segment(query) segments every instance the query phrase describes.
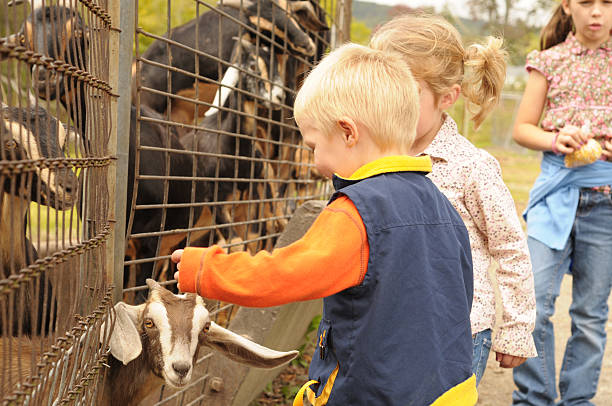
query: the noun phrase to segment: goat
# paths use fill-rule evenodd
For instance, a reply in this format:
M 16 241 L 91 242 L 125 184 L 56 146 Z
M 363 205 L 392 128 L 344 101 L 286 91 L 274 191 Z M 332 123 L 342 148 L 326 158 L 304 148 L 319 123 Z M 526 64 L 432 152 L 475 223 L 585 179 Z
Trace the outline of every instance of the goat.
M 153 280 L 148 279 L 149 295 L 146 303 L 136 306 L 131 306 L 119 301 L 114 307 L 116 316 L 114 327 L 108 340 L 111 355 L 109 359 L 110 367 L 98 405 L 135 405 L 153 390 L 164 382 L 170 386 L 178 388 L 183 387 L 190 382 L 200 346 L 207 346 L 238 362 L 260 368 L 274 368 L 290 361 L 297 355 L 298 351 L 279 352 L 261 346 L 223 328 L 210 320 L 210 316 L 201 297 L 193 294 L 176 295 L 167 290 Z M 102 328 L 101 343 L 105 342 Z
M 58 6 L 33 7 L 31 14 L 25 19 L 19 32 L 4 38 L 0 38 L 0 44 L 4 43 L 7 46 L 22 46 L 26 49 L 69 64 L 76 70 L 85 70 L 87 65 L 87 55 L 89 34 L 80 15 L 70 7 Z M 33 64 L 31 70 L 33 86 L 36 94 L 43 99 L 52 100 L 58 98 L 67 109 L 78 131 L 81 135 L 86 133 L 86 98 L 82 82 L 71 76 L 59 73 L 42 65 Z
M 191 202 L 191 181 L 179 179 L 191 176 L 193 161 L 191 156 L 183 153 L 177 134 L 171 129 L 167 130 L 157 122 L 163 118 L 148 107 L 137 108 L 131 105 L 128 163 L 127 213 L 131 212 L 133 204 L 145 207 L 135 211 L 131 223 L 131 234 L 142 234 L 166 230 L 183 229 L 189 226 L 190 208 L 169 208 L 164 219 L 164 209 L 145 206 Z M 67 61 L 79 68 L 86 67 L 89 51 L 89 39 L 88 30 L 79 14 L 70 8 L 55 5 L 34 9 L 18 33 L 0 42 L 16 42 L 24 45 L 30 50 L 52 58 Z M 86 88 L 84 82 L 66 78 L 63 73 L 47 70 L 40 66 L 34 66 L 32 73 L 37 95 L 44 99 L 53 99 L 58 96 L 79 130 L 87 137 L 90 103 L 86 103 Z M 142 258 L 152 258 L 156 256 L 160 237 L 142 237 L 130 244 L 138 248 L 136 255 Z M 142 263 L 135 282 L 142 285 L 147 276 L 152 276 L 153 264 Z M 45 31 L 33 29 L 32 20 L 36 26 L 47 27 Z M 168 164 L 163 149 L 170 149 Z M 66 93 L 49 91 L 57 87 Z M 137 175 L 149 178 L 136 181 Z M 130 270 L 125 273 L 126 280 L 130 278 Z M 199 208 L 195 207 L 195 216 L 199 216 Z M 139 124 L 136 116 L 140 116 L 144 119 Z M 137 125 L 141 125 L 138 139 Z
M 206 189 L 214 193 L 206 195 L 199 194 L 197 200 L 211 202 L 220 200 L 225 207 L 219 206 L 215 207 L 215 224 L 221 227 L 223 238 L 227 241 L 232 240 L 230 230 L 222 226 L 230 222 L 227 207 L 227 202 L 244 200 L 252 192 L 251 199 L 273 198 L 272 186 L 265 179 L 273 177 L 273 171 L 264 161 L 262 152 L 253 136 L 256 132 L 255 112 L 256 104 L 247 98 L 243 99 L 238 88 L 240 77 L 231 67 L 224 76 L 222 82 L 229 87 L 223 87 L 215 98 L 215 105 L 209 109 L 199 127 L 204 130 L 196 130 L 182 136 L 180 140 L 187 149 L 195 149 L 198 153 L 198 176 L 206 179 L 221 178 Z M 244 213 L 245 218 L 233 218 L 239 222 L 257 218 L 259 213 L 247 212 L 247 208 L 239 207 L 237 211 Z M 263 205 L 266 217 L 282 217 L 275 213 L 275 204 L 268 202 Z M 253 44 L 243 39 L 236 39 L 239 52 L 248 52 Z M 234 226 L 238 238 L 249 238 L 250 234 L 245 226 Z M 280 231 L 284 225 L 280 219 L 268 224 L 269 230 Z M 251 190 L 252 179 L 258 179 L 255 189 Z M 260 235 L 266 230 L 259 230 L 256 234 Z
M 300 23 L 308 27 L 316 27 L 320 30 L 327 29 L 326 24 L 319 20 L 312 7 L 306 6 L 307 1 L 283 1 L 280 7 L 270 0 L 260 0 L 259 15 L 256 2 L 244 1 L 245 8 L 241 14 L 240 1 L 226 1 L 215 11 L 210 11 L 168 32 L 165 36 L 183 45 L 201 51 L 197 60 L 199 76 L 217 82 L 225 73 L 227 66 L 218 67 L 217 60 L 229 61 L 233 49 L 232 40 L 248 31 L 242 24 L 254 30 L 260 29 L 273 31 L 276 43 L 285 39 L 294 50 L 303 55 L 313 55 L 316 48 L 312 40 L 300 27 Z M 145 62 L 141 64 L 140 77 L 133 80 L 133 89 L 134 97 L 139 82 L 143 91 L 140 96 L 141 103 L 146 105 L 161 113 L 168 111 L 167 97 L 161 94 L 145 91 L 149 89 L 185 96 L 195 95 L 195 77 L 176 71 L 170 72 L 172 88 L 168 89 L 166 69 Z M 170 59 L 167 44 L 163 41 L 157 40 L 152 43 L 143 54 L 141 58 L 163 65 L 167 65 L 196 74 L 196 63 L 193 53 L 182 47 L 170 44 Z M 199 80 L 198 85 L 199 99 L 206 102 L 216 89 L 215 85 Z M 175 98 L 170 108 L 175 118 L 183 117 L 189 120 L 194 113 L 182 113 L 184 102 Z M 265 36 L 260 36 L 260 44 L 273 48 L 280 58 L 280 49 L 267 41 Z M 204 114 L 206 107 L 200 107 L 200 114 Z M 295 12 L 295 18 L 288 13 Z M 271 69 L 276 64 L 270 64 Z M 285 25 L 287 29 L 285 38 Z
M 31 201 L 60 210 L 66 210 L 72 207 L 77 200 L 78 182 L 76 175 L 70 168 L 51 168 L 43 166 L 36 160 L 65 158 L 62 148 L 66 138 L 66 132 L 62 124 L 42 108 L 30 109 L 4 106 L 0 110 L 0 158 L 3 162 L 26 161 L 35 161 L 36 170 L 16 173 L 11 176 L 2 175 L 2 189 L 0 193 L 0 268 L 3 280 L 17 274 L 37 259 L 37 251 L 26 236 L 27 217 Z M 41 276 L 31 281 L 12 297 L 8 295 L 0 297 L 0 334 L 18 335 L 23 334 L 38 334 L 49 331 L 52 308 L 51 303 L 52 293 L 46 276 Z
M 152 279 L 148 279 L 149 294 L 145 303 L 135 306 L 120 302 L 114 305 L 114 321 L 101 325 L 99 341 L 103 348 L 109 348 L 108 369 L 96 402 L 100 406 L 134 406 L 164 383 L 175 388 L 185 387 L 191 381 L 200 347 L 205 346 L 222 354 L 235 361 L 258 368 L 274 368 L 289 362 L 297 356 L 298 351 L 279 352 L 259 345 L 212 322 L 202 298 L 194 294 L 173 294 Z M 24 338 L 14 338 L 10 348 L 19 348 L 21 368 L 2 366 L 3 376 L 0 395 L 8 395 L 20 383 L 26 382 L 30 373 L 32 355 L 37 353 L 37 341 Z M 5 341 L 0 340 L 0 357 L 10 357 Z M 43 398 L 51 397 L 46 393 Z

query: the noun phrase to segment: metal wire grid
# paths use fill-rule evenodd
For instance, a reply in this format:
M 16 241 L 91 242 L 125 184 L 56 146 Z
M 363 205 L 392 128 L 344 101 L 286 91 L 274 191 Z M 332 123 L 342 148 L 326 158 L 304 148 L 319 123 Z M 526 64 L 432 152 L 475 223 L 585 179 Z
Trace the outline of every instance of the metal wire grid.
M 198 18 L 205 13 L 214 13 L 219 16 L 219 33 L 210 33 L 221 49 L 233 45 L 220 43 L 222 24 L 237 24 L 241 33 L 253 35 L 256 49 L 260 47 L 260 41 L 273 42 L 281 55 L 287 55 L 306 71 L 316 60 L 291 53 L 287 45 L 276 40 L 274 32 L 269 36 L 216 7 L 199 0 L 194 0 L 196 44 L 194 48 L 167 36 L 150 33 L 136 22 L 136 54 L 133 81 L 136 90 L 132 98 L 135 105 L 142 105 L 143 95 L 156 94 L 166 99 L 166 107 L 158 110 L 159 116 L 149 117 L 136 110 L 138 124 L 147 123 L 163 126 L 168 146 L 173 132 L 183 133 L 205 129 L 222 137 L 233 137 L 240 142 L 258 144 L 260 155 L 255 148 L 249 156 L 236 153 L 195 152 L 191 146 L 181 145 L 181 149 L 143 145 L 141 126 L 136 127 L 137 156 L 135 160 L 136 173 L 127 236 L 133 242 L 145 238 L 159 238 L 155 256 L 127 258 L 125 266 L 140 265 L 149 262 L 159 263 L 168 260 L 170 251 L 160 252 L 163 237 L 186 234 L 182 245 L 194 243 L 193 235 L 198 232 L 207 234 L 209 240 L 196 243 L 206 246 L 219 241 L 218 231 L 226 229 L 229 235 L 222 240 L 228 248 L 243 249 L 250 245 L 252 251 L 262 248 L 270 248 L 295 206 L 304 200 L 326 197 L 326 184 L 313 171 L 309 152 L 302 146 L 297 129 L 291 118 L 292 103 L 283 102 L 274 106 L 277 110 L 261 109 L 262 97 L 238 85 L 234 89 L 242 99 L 254 99 L 259 105 L 256 112 L 249 112 L 241 108 L 230 109 L 241 121 L 252 120 L 257 121 L 257 130 L 246 132 L 228 132 L 219 128 L 203 127 L 197 115 L 210 107 L 212 100 L 203 99 L 198 93 L 200 85 L 221 85 L 222 72 L 229 66 L 238 67 L 242 79 L 250 76 L 259 81 L 271 83 L 268 79 L 199 48 L 197 40 L 199 28 Z M 213 176 L 200 176 L 195 163 L 187 175 L 177 176 L 170 173 L 173 169 L 168 163 L 178 155 L 188 155 L 195 160 L 206 159 L 219 163 L 223 158 L 263 165 L 265 173 L 261 175 L 250 173 L 243 177 L 218 175 L 221 171 L 218 167 Z M 219 73 L 215 79 L 198 73 L 201 63 L 191 67 L 191 71 L 183 68 L 176 63 L 162 63 L 149 59 L 140 53 L 140 43 L 144 37 L 163 44 L 170 61 L 177 49 L 191 54 L 195 58 L 207 58 L 209 64 L 217 64 Z M 167 195 L 162 202 L 138 202 L 138 184 L 144 181 L 162 181 L 165 190 L 170 189 L 169 182 L 176 181 L 191 182 L 191 198 L 186 201 L 169 203 Z M 258 213 L 239 220 L 234 213 L 226 224 L 213 223 L 195 226 L 194 210 L 209 209 L 214 219 L 217 211 L 230 205 L 235 212 L 238 202 L 249 207 L 244 211 Z M 159 210 L 163 213 L 159 217 L 159 225 L 154 231 L 140 232 L 134 230 L 134 218 L 142 211 Z M 141 82 L 142 67 L 148 65 L 160 68 L 168 78 L 165 89 L 148 87 Z M 164 175 L 150 173 L 140 160 L 140 154 L 144 151 L 163 152 L 166 165 Z M 179 229 L 167 229 L 168 209 L 189 210 L 189 222 Z M 178 102 L 186 102 L 195 112 L 195 117 L 188 122 L 173 120 L 173 107 Z M 180 74 L 191 78 L 196 84 L 187 89 L 193 94 L 185 96 L 173 88 L 173 74 Z M 270 222 L 280 223 L 272 230 L 267 229 L 265 234 L 238 234 L 234 229 L 238 226 L 268 226 Z M 211 197 L 206 201 L 195 201 L 195 189 L 204 182 L 213 183 Z M 232 198 L 221 198 L 218 191 L 220 182 L 233 182 Z M 252 191 L 258 185 L 272 186 L 276 193 L 263 197 Z M 319 33 L 310 32 L 319 47 L 325 50 L 329 45 L 329 40 Z M 290 100 L 295 96 L 297 79 L 293 78 L 291 85 L 282 84 Z M 175 29 L 171 22 L 172 1 L 168 1 L 166 32 Z M 262 215 L 262 204 L 274 205 L 274 215 Z M 143 284 L 126 286 L 125 293 L 147 288 Z M 249 184 L 249 191 L 236 198 L 241 184 Z M 154 274 L 154 279 L 160 280 L 160 274 Z M 269 1 L 275 8 L 277 3 Z M 331 8 L 331 4 L 321 6 Z M 265 61 L 269 64 L 276 61 Z
M 109 107 L 112 95 L 109 84 L 108 39 L 111 23 L 106 1 L 73 0 L 43 1 L 34 3 L 0 1 L 0 98 L 2 106 L 0 133 L 0 181 L 3 187 L 0 203 L 2 207 L 0 254 L 0 397 L 3 404 L 41 404 L 94 403 L 98 377 L 106 358 L 99 344 L 100 326 L 107 317 L 112 302 L 104 272 L 106 243 L 111 227 L 107 212 L 113 197 L 108 194 L 107 175 L 112 159 L 107 147 L 111 133 Z
M 332 46 L 329 32 L 318 32 L 302 28 L 314 41 L 317 51 L 314 56 L 300 55 L 289 48 L 287 26 L 271 21 L 278 30 L 263 31 L 263 6 L 278 7 L 281 2 L 258 0 L 255 14 L 246 16 L 245 11 L 233 16 L 220 4 L 198 0 L 188 1 L 170 0 L 165 2 L 166 24 L 154 32 L 138 19 L 138 1 L 136 7 L 135 63 L 132 72 L 132 103 L 136 106 L 146 105 L 153 95 L 165 100 L 161 108 L 150 102 L 149 107 L 156 107 L 156 116 L 136 109 L 135 141 L 137 153 L 134 164 L 135 171 L 131 210 L 127 215 L 128 219 L 124 285 L 124 300 L 138 302 L 143 300 L 147 288 L 136 275 L 144 270 L 168 288 L 174 288 L 173 270 L 168 260 L 173 249 L 187 245 L 209 246 L 216 243 L 226 247 L 228 251 L 270 249 L 294 210 L 301 202 L 311 199 L 326 199 L 329 195 L 329 184 L 320 177 L 314 168 L 310 151 L 303 146 L 296 126 L 292 119 L 293 100 L 303 75 Z M 265 108 L 266 98 L 247 87 L 251 78 L 258 82 L 272 84 L 270 77 L 220 55 L 224 54 L 223 47 L 234 47 L 235 43 L 223 43 L 223 25 L 238 25 L 236 39 L 248 35 L 253 44 L 253 52 L 258 56 L 262 48 L 272 46 L 277 54 L 264 61 L 268 68 L 284 56 L 285 69 L 282 86 L 286 98 L 272 104 L 274 108 Z M 238 68 L 240 78 L 239 83 L 226 87 L 237 94 L 237 105 L 227 108 L 217 107 L 220 111 L 231 113 L 239 124 L 254 120 L 256 125 L 246 131 L 235 128 L 227 132 L 220 117 L 215 124 L 203 123 L 205 111 L 214 107 L 212 95 L 205 93 L 206 86 L 225 87 L 221 80 L 230 67 Z M 144 404 L 177 405 L 206 404 L 205 386 L 208 379 L 207 362 L 213 354 L 207 353 L 198 360 L 193 380 L 187 387 L 177 391 L 165 387 L 148 397 Z M 183 139 L 187 133 L 205 131 L 223 141 L 231 140 L 236 143 L 234 151 L 207 150 L 202 152 L 189 142 L 169 147 L 173 138 Z M 194 45 L 176 38 L 176 34 L 187 21 L 174 22 L 172 12 L 180 8 L 184 15 L 185 8 L 192 7 Z M 208 32 L 209 41 L 218 41 L 218 53 L 209 52 L 199 32 L 211 27 L 201 26 L 199 20 L 206 13 L 212 13 L 218 22 L 217 30 Z M 163 184 L 164 193 L 161 201 L 145 201 L 140 194 L 139 183 L 155 181 Z M 237 310 L 234 306 L 216 302 L 211 310 L 218 324 L 227 326 L 232 315 Z M 164 147 L 146 145 L 144 125 L 155 125 L 163 130 Z M 330 0 L 318 2 L 323 21 L 330 27 L 334 26 L 335 4 Z M 143 71 L 149 67 L 158 68 L 157 76 L 165 75 L 165 86 L 153 87 L 143 81 Z M 188 198 L 184 201 L 170 200 L 171 181 L 188 183 Z M 193 160 L 185 174 L 177 175 L 170 163 L 178 156 L 188 156 Z M 158 216 L 152 231 L 137 231 L 134 226 L 146 213 Z M 179 228 L 167 227 L 171 209 L 185 211 L 186 223 Z M 236 163 L 233 173 L 226 174 L 220 166 L 223 160 L 248 163 L 248 170 L 239 174 Z M 143 162 L 141 157 L 146 151 L 163 153 L 164 163 Z M 214 170 L 203 176 L 198 170 L 198 159 L 213 162 Z M 156 249 L 148 255 L 138 251 L 145 239 L 154 239 Z M 204 185 L 210 187 L 209 198 L 197 200 L 197 189 Z M 194 84 L 179 90 L 176 83 L 181 76 L 190 78 Z M 153 59 L 149 51 L 155 47 L 165 53 L 165 60 Z M 198 222 L 197 211 L 210 211 L 210 222 Z M 216 222 L 220 210 L 229 214 L 226 223 Z M 177 111 L 186 106 L 191 109 L 186 120 Z M 242 143 L 256 145 L 246 153 L 240 151 Z M 216 75 L 210 75 L 205 63 L 215 65 Z M 158 164 L 163 166 L 164 174 L 153 174 Z M 223 185 L 231 184 L 231 193 L 222 193 Z M 266 195 L 261 194 L 262 186 L 275 191 Z M 194 62 L 186 68 L 184 53 Z M 164 238 L 172 239 L 174 245 L 165 244 Z M 261 165 L 264 169 L 257 173 L 256 165 Z M 198 134 L 189 141 L 197 142 Z M 153 41 L 148 47 L 140 45 Z

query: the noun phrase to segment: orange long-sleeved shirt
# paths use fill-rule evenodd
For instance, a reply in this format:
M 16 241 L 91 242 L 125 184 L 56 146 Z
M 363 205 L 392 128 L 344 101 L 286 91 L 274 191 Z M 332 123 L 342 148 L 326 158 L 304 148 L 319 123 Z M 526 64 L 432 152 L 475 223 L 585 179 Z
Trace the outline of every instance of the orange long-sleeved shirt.
M 326 207 L 303 237 L 289 246 L 276 249 L 272 252 L 261 251 L 254 256 L 246 252 L 227 254 L 218 246 L 207 248 L 186 247 L 180 263 L 179 284 L 182 291 L 198 293 L 202 296 L 250 307 L 266 307 L 325 297 L 361 283 L 366 273 L 369 254 L 369 248 L 365 226 L 354 204 L 343 195 Z

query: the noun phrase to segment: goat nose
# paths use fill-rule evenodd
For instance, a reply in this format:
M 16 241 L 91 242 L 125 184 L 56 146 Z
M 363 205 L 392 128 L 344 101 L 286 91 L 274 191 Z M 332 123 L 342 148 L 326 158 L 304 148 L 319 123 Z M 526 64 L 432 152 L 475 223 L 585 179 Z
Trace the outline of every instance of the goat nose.
M 186 376 L 189 371 L 191 367 L 189 363 L 183 362 L 176 362 L 172 364 L 172 366 L 175 372 L 182 378 Z

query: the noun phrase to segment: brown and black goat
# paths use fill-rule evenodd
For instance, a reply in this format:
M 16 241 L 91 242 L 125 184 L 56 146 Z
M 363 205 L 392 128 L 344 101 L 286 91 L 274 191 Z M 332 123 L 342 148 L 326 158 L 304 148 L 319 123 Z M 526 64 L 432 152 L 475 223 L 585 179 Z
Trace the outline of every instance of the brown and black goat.
M 78 180 L 72 169 L 56 165 L 46 165 L 45 160 L 66 159 L 62 148 L 66 138 L 66 132 L 62 124 L 42 108 L 22 108 L 3 106 L 0 110 L 0 166 L 3 170 L 1 177 L 2 189 L 0 193 L 0 266 L 2 280 L 18 275 L 37 259 L 37 251 L 26 236 L 26 225 L 31 202 L 61 210 L 66 210 L 72 207 L 77 200 L 78 189 Z M 0 296 L 0 335 L 44 334 L 53 329 L 52 301 L 54 297 L 47 275 L 43 274 L 21 284 L 17 292 Z M 23 169 L 31 166 L 32 170 L 19 170 L 18 162 Z
M 297 356 L 298 351 L 279 352 L 259 345 L 212 322 L 202 298 L 194 294 L 173 294 L 154 281 L 150 279 L 146 281 L 149 288 L 149 296 L 144 304 L 133 306 L 120 302 L 115 305 L 115 317 L 114 327 L 108 340 L 102 334 L 101 343 L 108 341 L 111 355 L 109 361 L 110 365 L 98 405 L 102 406 L 121 405 L 136 405 L 146 396 L 164 383 L 172 387 L 179 388 L 186 386 L 191 380 L 200 346 L 206 346 L 237 362 L 259 368 L 274 368 L 290 361 Z
M 204 190 L 210 193 L 206 195 L 198 194 L 198 200 L 211 203 L 214 221 L 225 241 L 232 241 L 236 237 L 240 240 L 252 240 L 269 233 L 281 231 L 285 221 L 273 200 L 275 194 L 274 172 L 264 157 L 257 135 L 257 103 L 251 98 L 249 93 L 244 94 L 244 88 L 251 89 L 257 85 L 256 77 L 241 76 L 237 67 L 231 67 L 225 73 L 220 90 L 199 126 L 201 130 L 192 131 L 180 138 L 185 148 L 198 152 L 197 176 L 210 181 L 210 186 Z M 245 39 L 236 39 L 236 52 L 250 54 L 253 45 Z M 253 251 L 257 244 L 248 246 Z
M 187 101 L 194 98 L 207 103 L 211 103 L 211 97 L 217 90 L 217 83 L 231 65 L 218 63 L 217 60 L 230 61 L 235 38 L 246 34 L 255 42 L 272 49 L 278 64 L 259 56 L 259 64 L 265 63 L 272 71 L 278 66 L 283 66 L 287 56 L 283 54 L 285 48 L 299 54 L 302 58 L 314 55 L 317 46 L 301 26 L 323 30 L 328 29 L 326 24 L 309 1 L 282 1 L 278 3 L 272 0 L 244 1 L 226 1 L 216 10 L 212 10 L 170 31 L 164 36 L 183 45 L 169 45 L 160 39 L 152 43 L 143 54 L 139 78 L 133 78 L 133 90 L 140 86 L 140 102 L 163 114 L 168 110 L 167 97 L 159 92 L 169 92 L 180 97 L 174 98 L 170 107 L 170 115 L 173 120 L 189 124 L 193 123 L 195 106 L 198 105 L 198 122 L 207 109 L 206 105 Z M 170 73 L 171 89 L 168 85 L 167 70 L 159 65 L 171 66 L 176 69 Z M 198 80 L 196 89 L 195 71 L 202 78 L 206 78 L 211 81 Z M 195 59 L 194 52 L 187 48 L 198 49 L 199 55 Z M 255 40 L 256 32 L 263 33 Z M 271 97 L 267 95 L 261 95 L 264 100 Z M 191 72 L 190 76 L 180 71 Z M 266 72 L 261 72 L 265 79 Z

